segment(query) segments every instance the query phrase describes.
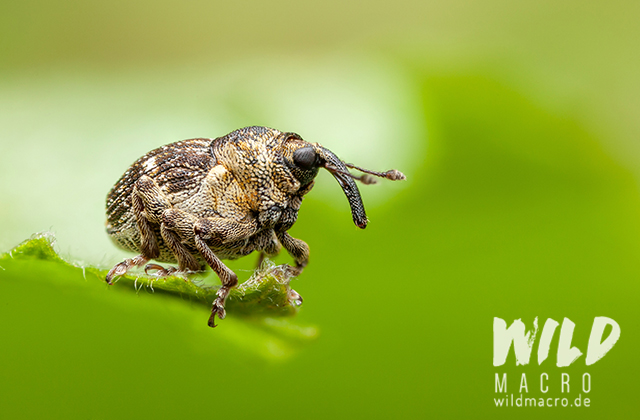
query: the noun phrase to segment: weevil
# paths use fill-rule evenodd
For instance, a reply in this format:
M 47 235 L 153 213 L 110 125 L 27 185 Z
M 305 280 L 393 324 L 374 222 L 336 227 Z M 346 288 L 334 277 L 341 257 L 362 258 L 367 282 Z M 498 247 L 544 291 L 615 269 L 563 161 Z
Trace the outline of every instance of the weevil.
M 290 267 L 292 276 L 298 276 L 309 261 L 309 247 L 304 241 L 291 237 L 288 231 L 296 221 L 303 197 L 313 188 L 315 178 L 321 168 L 328 170 L 336 179 L 347 197 L 355 225 L 364 230 L 368 222 L 360 194 L 354 179 L 366 184 L 376 183 L 374 176 L 403 181 L 406 177 L 399 171 L 376 172 L 343 162 L 332 152 L 317 143 L 306 142 L 298 134 L 255 126 L 240 129 L 218 138 L 195 138 L 166 145 L 151 151 L 133 163 L 109 192 L 106 201 L 106 231 L 118 247 L 140 254 L 115 265 L 108 273 L 105 281 L 111 285 L 116 277 L 124 274 L 131 268 L 147 264 L 144 271 L 155 271 L 158 276 L 167 276 L 179 272 L 205 271 L 207 264 L 218 276 L 222 284 L 213 303 L 208 325 L 215 328 L 215 317 L 225 319 L 225 302 L 231 288 L 237 285 L 239 277 L 220 260 L 240 258 L 256 251 L 260 253 L 259 260 L 277 255 L 283 246 L 296 263 Z M 177 267 L 146 263 L 150 261 L 177 263 Z M 363 172 L 358 176 L 350 173 L 349 168 Z

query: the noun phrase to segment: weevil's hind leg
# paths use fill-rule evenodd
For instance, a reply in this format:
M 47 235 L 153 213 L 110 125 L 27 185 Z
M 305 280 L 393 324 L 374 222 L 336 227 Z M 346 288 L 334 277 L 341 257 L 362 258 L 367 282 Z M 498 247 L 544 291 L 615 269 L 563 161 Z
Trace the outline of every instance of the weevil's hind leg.
M 108 284 L 112 284 L 115 277 L 123 275 L 130 269 L 144 264 L 151 259 L 159 257 L 160 252 L 157 239 L 152 227 L 152 223 L 158 224 L 160 216 L 164 210 L 171 206 L 157 184 L 149 176 L 142 176 L 135 184 L 132 197 L 132 207 L 136 222 L 140 235 L 140 248 L 141 254 L 131 259 L 127 259 L 113 267 L 106 276 L 106 280 Z
M 122 262 L 115 265 L 108 273 L 106 277 L 106 281 L 109 285 L 113 284 L 113 279 L 118 276 L 124 275 L 129 269 L 135 267 L 140 266 L 146 263 L 149 259 L 143 255 L 139 255 L 133 258 L 126 259 Z
M 157 239 L 154 233 L 146 211 L 143 199 L 139 194 L 136 185 L 132 199 L 133 209 L 140 235 L 140 245 L 141 255 L 145 256 L 148 259 L 156 258 L 160 253 Z
M 152 270 L 156 270 L 155 276 L 163 277 L 169 276 L 179 272 L 188 272 L 203 271 L 201 265 L 189 251 L 181 241 L 179 232 L 186 231 L 188 236 L 197 218 L 185 212 L 170 208 L 163 211 L 161 218 L 160 232 L 163 239 L 178 261 L 179 267 L 169 267 L 165 268 L 157 264 L 149 264 L 144 268 L 147 274 Z

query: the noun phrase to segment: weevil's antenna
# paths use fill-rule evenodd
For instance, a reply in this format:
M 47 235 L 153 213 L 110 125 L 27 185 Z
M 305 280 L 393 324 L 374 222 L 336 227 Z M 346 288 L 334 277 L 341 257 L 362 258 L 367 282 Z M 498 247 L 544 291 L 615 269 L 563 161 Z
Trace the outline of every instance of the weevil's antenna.
M 400 180 L 405 180 L 406 176 L 401 172 L 397 170 L 393 169 L 389 170 L 385 172 L 379 172 L 365 169 L 354 165 L 349 163 L 345 163 L 345 166 L 349 168 L 355 169 L 361 172 L 365 173 L 395 181 Z M 363 180 L 362 182 L 366 184 Z
M 344 171 L 328 163 L 323 166 L 332 172 L 343 174 L 361 182 L 366 185 L 376 184 L 377 180 L 373 177 L 368 175 L 373 175 L 395 181 L 400 180 L 405 180 L 406 176 L 401 172 L 394 169 L 384 172 L 379 172 L 365 169 L 348 163 L 344 163 L 345 167 L 355 169 L 365 174 L 358 176 L 354 175 L 347 171 Z
M 323 166 L 332 173 L 338 173 L 349 177 L 359 181 L 366 185 L 376 184 L 377 183 L 376 179 L 366 174 L 359 176 L 354 175 L 347 171 L 343 171 L 339 169 L 334 166 L 327 163 Z

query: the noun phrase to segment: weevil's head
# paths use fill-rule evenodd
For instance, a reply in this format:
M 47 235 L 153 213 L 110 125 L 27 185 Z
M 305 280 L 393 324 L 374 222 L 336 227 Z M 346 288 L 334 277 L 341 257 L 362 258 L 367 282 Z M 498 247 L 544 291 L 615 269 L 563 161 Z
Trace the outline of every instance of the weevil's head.
M 313 181 L 321 168 L 328 170 L 339 183 L 349 202 L 354 223 L 361 228 L 365 228 L 368 222 L 362 200 L 355 179 L 365 184 L 376 183 L 375 176 L 395 180 L 406 179 L 401 172 L 394 170 L 383 172 L 371 171 L 343 162 L 331 151 L 316 143 L 305 142 L 298 134 L 257 126 L 240 129 L 212 141 L 211 146 L 212 153 L 218 164 L 222 172 L 229 171 L 240 188 L 242 204 L 257 212 L 262 226 L 270 226 L 280 222 L 283 206 L 287 204 L 292 196 L 302 196 L 311 189 Z M 352 168 L 364 173 L 358 176 L 351 174 L 348 168 Z
M 376 183 L 372 175 L 393 180 L 401 180 L 406 178 L 401 172 L 394 170 L 388 171 L 384 173 L 365 170 L 343 162 L 331 151 L 316 143 L 310 143 L 305 141 L 298 135 L 294 133 L 286 133 L 286 140 L 284 146 L 284 158 L 292 174 L 300 183 L 302 189 L 309 185 L 318 173 L 320 168 L 328 170 L 338 182 L 345 194 L 349 202 L 354 223 L 360 228 L 364 229 L 368 222 L 360 193 L 354 179 L 366 184 Z M 364 175 L 356 176 L 350 173 L 348 167 L 355 168 L 365 173 Z

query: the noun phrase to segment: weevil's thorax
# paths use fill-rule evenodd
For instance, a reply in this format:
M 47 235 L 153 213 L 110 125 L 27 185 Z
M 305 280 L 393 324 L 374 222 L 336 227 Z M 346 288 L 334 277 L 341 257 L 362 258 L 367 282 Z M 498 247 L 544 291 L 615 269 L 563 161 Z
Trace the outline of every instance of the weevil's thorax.
M 240 205 L 255 215 L 263 228 L 273 228 L 278 222 L 284 209 L 290 207 L 296 193 L 300 190 L 301 184 L 292 173 L 286 159 L 287 150 L 286 133 L 262 127 L 250 127 L 235 132 L 226 138 L 221 139 L 214 147 L 214 154 L 219 163 L 229 171 L 238 187 L 237 199 Z

